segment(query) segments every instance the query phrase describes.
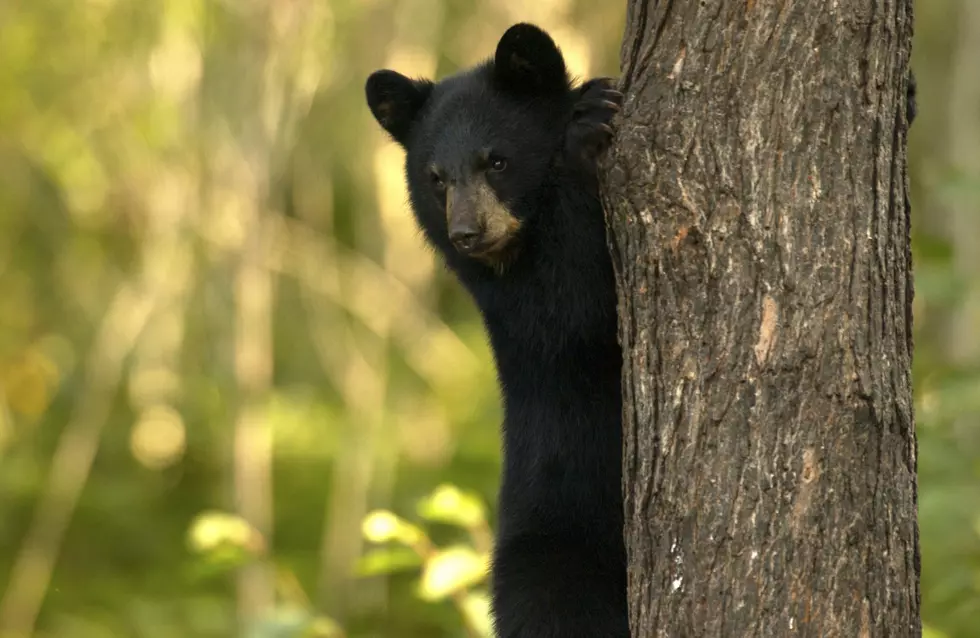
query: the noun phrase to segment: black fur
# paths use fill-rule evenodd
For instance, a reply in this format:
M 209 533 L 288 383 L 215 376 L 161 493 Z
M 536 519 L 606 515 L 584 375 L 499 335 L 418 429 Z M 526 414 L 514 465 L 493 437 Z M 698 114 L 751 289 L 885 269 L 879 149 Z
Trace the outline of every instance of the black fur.
M 499 526 L 492 573 L 494 618 L 499 638 L 628 638 L 621 482 L 621 352 L 617 340 L 615 284 L 595 172 L 596 160 L 610 142 L 609 123 L 623 98 L 606 78 L 575 88 L 569 80 L 561 54 L 549 36 L 532 25 L 519 24 L 504 33 L 493 60 L 435 84 L 414 82 L 391 71 L 377 71 L 367 82 L 367 100 L 380 123 L 407 150 L 406 173 L 413 210 L 421 229 L 474 299 L 481 312 L 494 353 L 504 402 L 504 467 L 499 502 Z M 485 148 L 506 159 L 506 169 L 486 176 L 498 200 L 521 222 L 516 257 L 501 272 L 457 252 L 448 239 L 445 203 L 433 185 L 432 166 L 436 162 L 449 180 L 466 180 L 473 174 L 472 157 Z M 378 105 L 395 104 L 379 116 Z
M 907 107 L 906 116 L 909 128 L 911 126 L 918 112 L 917 99 L 917 84 L 915 76 L 910 69 L 907 90 Z
M 376 72 L 369 77 L 366 88 L 369 107 L 377 121 L 390 133 L 395 140 L 404 146 L 414 118 L 429 98 L 433 87 L 431 82 L 420 80 L 413 81 L 393 71 L 384 70 Z

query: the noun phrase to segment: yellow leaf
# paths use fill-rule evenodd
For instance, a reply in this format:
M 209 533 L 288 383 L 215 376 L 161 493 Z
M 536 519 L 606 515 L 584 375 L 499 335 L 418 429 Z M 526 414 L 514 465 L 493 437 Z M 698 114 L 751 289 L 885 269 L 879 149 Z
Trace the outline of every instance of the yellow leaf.
M 192 524 L 189 533 L 190 546 L 197 552 L 202 553 L 210 552 L 224 545 L 229 545 L 252 551 L 261 551 L 264 544 L 261 535 L 246 521 L 240 517 L 222 512 L 205 512 L 198 516 Z
M 490 613 L 490 599 L 488 595 L 485 591 L 477 591 L 468 593 L 462 604 L 462 612 L 466 621 L 466 625 L 483 637 L 489 637 L 493 635 L 491 618 Z
M 376 543 L 395 541 L 414 546 L 424 538 L 424 534 L 420 529 L 386 510 L 377 510 L 370 513 L 364 520 L 362 524 L 362 533 L 367 540 Z
M 331 638 L 343 636 L 343 631 L 340 625 L 330 618 L 322 616 L 314 619 L 308 629 L 306 635 L 310 638 Z
M 475 496 L 464 492 L 452 485 L 445 484 L 440 486 L 428 497 L 419 503 L 419 515 L 428 520 L 437 521 L 456 525 L 466 528 L 472 528 L 482 524 L 486 519 L 485 509 L 481 501 Z
M 49 359 L 42 350 L 31 347 L 15 360 L 7 364 L 0 372 L 0 390 L 5 395 L 7 403 L 13 411 L 32 418 L 40 416 L 47 408 L 59 381 L 59 372 L 55 363 Z
M 420 597 L 428 601 L 441 600 L 455 592 L 483 581 L 487 575 L 488 561 L 471 548 L 466 546 L 454 546 L 438 552 L 428 560 L 424 568 L 419 591 Z

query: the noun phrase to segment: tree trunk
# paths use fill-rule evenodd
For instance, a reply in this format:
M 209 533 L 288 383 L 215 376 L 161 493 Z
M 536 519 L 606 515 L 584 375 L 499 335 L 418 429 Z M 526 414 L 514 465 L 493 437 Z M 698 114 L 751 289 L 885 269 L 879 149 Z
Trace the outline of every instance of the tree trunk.
M 916 450 L 910 377 L 912 283 L 906 168 L 906 91 L 912 28 L 911 0 L 630 0 L 622 57 L 625 108 L 604 173 L 604 195 L 619 286 L 621 338 L 624 349 L 624 487 L 632 633 L 637 638 L 652 636 L 920 636 L 918 534 L 916 520 Z

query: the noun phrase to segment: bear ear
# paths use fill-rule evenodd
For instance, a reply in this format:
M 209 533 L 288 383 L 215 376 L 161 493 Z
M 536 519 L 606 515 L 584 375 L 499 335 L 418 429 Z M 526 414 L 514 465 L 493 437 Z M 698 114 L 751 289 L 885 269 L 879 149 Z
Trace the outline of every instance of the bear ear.
M 425 104 L 433 88 L 433 83 L 426 80 L 413 80 L 391 70 L 380 70 L 371 74 L 367 80 L 365 90 L 368 105 L 374 117 L 385 130 L 400 144 L 404 147 L 413 124 L 419 112 Z
M 546 32 L 531 24 L 519 23 L 509 28 L 498 43 L 493 64 L 494 76 L 501 88 L 514 92 L 525 93 L 543 93 L 568 91 L 569 81 L 563 57 L 554 41 Z

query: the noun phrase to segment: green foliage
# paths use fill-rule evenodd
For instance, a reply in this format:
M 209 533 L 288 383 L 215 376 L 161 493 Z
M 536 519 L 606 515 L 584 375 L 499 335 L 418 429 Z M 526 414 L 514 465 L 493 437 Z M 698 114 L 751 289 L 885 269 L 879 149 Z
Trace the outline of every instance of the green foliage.
M 287 569 L 275 565 L 275 560 L 268 555 L 266 543 L 260 532 L 242 518 L 228 513 L 214 511 L 203 513 L 195 519 L 188 533 L 189 546 L 200 558 L 192 571 L 198 578 L 211 578 L 226 575 L 249 564 L 268 565 L 275 575 L 277 588 L 277 603 L 253 619 L 243 630 L 246 638 L 345 638 L 346 634 L 336 621 L 316 611 L 294 575 Z
M 370 542 L 389 546 L 370 550 L 359 559 L 356 572 L 360 577 L 375 577 L 406 570 L 421 571 L 416 593 L 419 599 L 431 603 L 452 600 L 469 635 L 491 637 L 490 606 L 488 593 L 480 587 L 487 579 L 492 538 L 482 502 L 474 495 L 464 493 L 453 485 L 442 485 L 418 504 L 425 519 L 457 525 L 470 533 L 469 542 L 438 548 L 423 529 L 386 510 L 377 510 L 367 515 L 362 524 L 363 535 Z M 343 638 L 347 635 L 335 620 L 316 612 L 293 572 L 277 564 L 274 556 L 269 556 L 266 542 L 261 533 L 241 517 L 223 512 L 211 511 L 197 516 L 188 532 L 188 545 L 200 558 L 192 572 L 199 578 L 222 576 L 250 564 L 268 565 L 277 578 L 277 603 L 247 626 L 246 635 L 251 637 L 304 638 L 308 637 Z
M 615 74 L 624 15 L 622 3 L 560 0 L 527 4 L 450 0 L 279 2 L 96 0 L 27 0 L 3 3 L 0 57 L 0 635 L 21 638 L 296 636 L 435 638 L 488 634 L 485 571 L 499 470 L 499 404 L 483 327 L 466 297 L 422 246 L 405 206 L 400 151 L 380 134 L 363 104 L 363 80 L 371 70 L 389 65 L 416 76 L 448 73 L 486 56 L 499 32 L 516 19 L 534 19 L 557 35 L 576 74 Z M 973 67 L 961 62 L 980 33 L 968 0 L 917 2 L 915 58 L 921 110 L 910 139 L 916 280 L 915 391 L 918 417 L 923 610 L 930 637 L 972 638 L 980 613 L 980 331 L 978 116 Z
M 365 538 L 373 543 L 395 543 L 396 546 L 372 551 L 362 558 L 359 571 L 363 575 L 389 573 L 418 565 L 422 570 L 417 589 L 418 598 L 428 602 L 438 602 L 451 597 L 471 635 L 490 636 L 489 597 L 486 591 L 478 588 L 488 576 L 492 538 L 483 503 L 473 494 L 466 493 L 452 485 L 444 484 L 419 502 L 417 509 L 421 517 L 431 522 L 453 525 L 468 532 L 468 541 L 438 548 L 423 530 L 388 511 L 376 510 L 365 518 L 362 528 Z M 405 555 L 405 549 L 415 556 L 414 565 Z

